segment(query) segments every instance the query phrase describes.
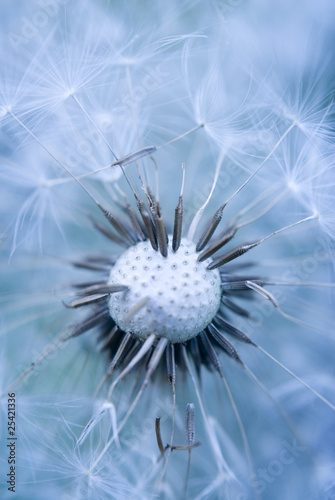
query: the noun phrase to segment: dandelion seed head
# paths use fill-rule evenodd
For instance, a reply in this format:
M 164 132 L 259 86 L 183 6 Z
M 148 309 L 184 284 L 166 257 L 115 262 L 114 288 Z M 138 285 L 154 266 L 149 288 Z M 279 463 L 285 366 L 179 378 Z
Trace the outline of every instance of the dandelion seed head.
M 166 337 L 171 343 L 184 342 L 195 336 L 209 324 L 215 315 L 220 305 L 220 276 L 218 270 L 210 271 L 206 269 L 210 259 L 200 263 L 195 248 L 195 244 L 183 237 L 180 247 L 177 252 L 172 253 L 170 249 L 167 258 L 163 257 L 146 242 L 139 243 L 122 254 L 111 271 L 109 281 L 111 285 L 121 283 L 129 287 L 129 291 L 111 295 L 109 303 L 110 314 L 122 331 L 131 332 L 140 339 L 144 339 L 154 332 L 157 337 Z M 133 316 L 132 311 L 136 311 Z

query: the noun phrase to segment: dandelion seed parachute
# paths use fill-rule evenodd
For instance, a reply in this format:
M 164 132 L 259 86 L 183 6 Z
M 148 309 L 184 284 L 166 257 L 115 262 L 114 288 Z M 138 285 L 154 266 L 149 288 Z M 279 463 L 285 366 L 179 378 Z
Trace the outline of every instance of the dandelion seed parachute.
M 291 61 L 281 43 L 282 31 L 263 1 L 251 8 L 242 2 L 218 1 L 212 7 L 188 1 L 159 10 L 155 4 L 144 10 L 135 2 L 126 5 L 49 1 L 34 3 L 29 13 L 23 4 L 20 16 L 9 11 L 10 29 L 2 45 L 1 110 L 1 196 L 3 253 L 2 386 L 4 390 L 16 380 L 20 450 L 17 487 L 22 498 L 152 498 L 162 493 L 167 498 L 194 498 L 319 498 L 331 494 L 334 453 L 330 443 L 333 431 L 333 283 L 331 270 L 334 229 L 333 190 L 334 127 L 331 85 L 333 68 L 311 63 L 331 48 L 327 15 L 334 7 L 324 0 L 317 11 L 307 0 L 301 24 L 292 14 L 302 10 L 298 3 L 276 5 L 279 20 L 290 12 L 285 27 L 296 35 Z M 319 27 L 323 35 L 314 45 L 313 58 L 306 58 L 306 41 Z M 162 445 L 172 445 L 162 453 L 155 440 L 155 421 L 159 415 Z M 187 462 L 195 427 L 200 447 L 193 450 L 188 473 Z M 266 28 L 261 32 L 252 17 L 256 14 Z M 293 71 L 295 57 L 300 59 L 297 71 Z M 6 393 L 1 411 L 6 412 Z

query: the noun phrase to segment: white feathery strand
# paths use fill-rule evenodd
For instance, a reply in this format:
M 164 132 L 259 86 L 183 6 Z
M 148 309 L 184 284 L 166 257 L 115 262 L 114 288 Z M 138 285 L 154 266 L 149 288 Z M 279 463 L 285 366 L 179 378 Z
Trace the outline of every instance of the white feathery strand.
M 335 405 L 333 404 L 329 401 L 317 391 L 314 389 L 308 384 L 282 363 L 263 348 L 259 345 L 257 345 L 257 348 L 262 352 L 276 364 L 279 366 L 290 375 L 309 390 L 311 392 L 320 400 L 332 410 L 335 412 Z
M 220 172 L 222 165 L 224 159 L 226 155 L 227 149 L 222 149 L 218 158 L 215 171 L 214 179 L 211 190 L 206 200 L 196 213 L 190 225 L 187 237 L 189 240 L 193 241 L 197 228 L 202 217 L 203 213 L 209 202 L 212 196 L 215 189 Z

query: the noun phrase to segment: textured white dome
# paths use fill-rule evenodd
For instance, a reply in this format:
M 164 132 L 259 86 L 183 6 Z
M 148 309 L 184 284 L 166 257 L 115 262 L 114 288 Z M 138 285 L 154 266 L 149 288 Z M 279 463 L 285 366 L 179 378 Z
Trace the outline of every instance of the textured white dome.
M 158 337 L 165 337 L 172 343 L 183 342 L 195 336 L 205 328 L 211 321 L 219 308 L 221 295 L 220 286 L 220 275 L 218 270 L 208 271 L 206 268 L 211 259 L 199 263 L 194 243 L 183 238 L 178 250 L 175 254 L 169 245 L 168 250 L 168 255 L 165 259 L 159 252 L 153 250 L 149 242 L 141 242 L 125 251 L 116 262 L 110 274 L 108 284 L 121 284 L 129 286 L 129 291 L 113 294 L 109 300 L 110 315 L 121 329 L 132 334 L 141 339 L 147 338 L 151 333 L 155 333 Z

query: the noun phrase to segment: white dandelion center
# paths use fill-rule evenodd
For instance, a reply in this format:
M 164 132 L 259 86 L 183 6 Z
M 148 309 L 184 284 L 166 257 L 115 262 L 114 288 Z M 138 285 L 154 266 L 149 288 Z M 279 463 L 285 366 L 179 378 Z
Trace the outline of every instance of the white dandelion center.
M 169 245 L 167 258 L 162 257 L 160 253 L 153 250 L 149 242 L 141 242 L 125 251 L 116 262 L 110 274 L 108 285 L 122 284 L 129 287 L 129 291 L 113 294 L 109 300 L 109 308 L 111 317 L 122 330 L 143 340 L 153 333 L 159 338 L 164 336 L 172 343 L 184 342 L 195 336 L 205 328 L 212 320 L 219 308 L 221 295 L 220 288 L 220 275 L 218 270 L 210 271 L 206 268 L 211 259 L 199 263 L 194 243 L 183 237 L 178 251 L 174 253 Z

